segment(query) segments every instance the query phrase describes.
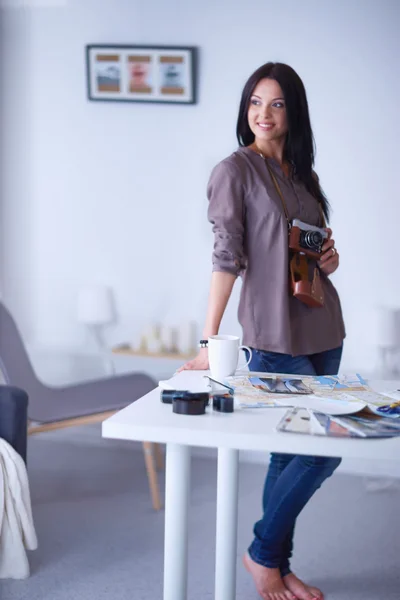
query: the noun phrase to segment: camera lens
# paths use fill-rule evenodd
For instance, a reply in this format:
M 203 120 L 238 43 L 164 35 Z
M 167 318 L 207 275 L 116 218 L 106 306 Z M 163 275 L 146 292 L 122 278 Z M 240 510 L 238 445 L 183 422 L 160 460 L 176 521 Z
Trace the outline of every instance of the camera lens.
M 213 409 L 217 411 L 222 412 L 229 413 L 234 412 L 234 397 L 230 394 L 213 394 Z
M 317 231 L 307 231 L 304 236 L 304 241 L 306 246 L 311 249 L 315 249 L 319 250 L 323 240 L 323 237 L 321 233 Z
M 184 398 L 184 397 L 179 398 L 175 397 L 172 402 L 173 412 L 177 414 L 186 415 L 200 415 L 205 414 L 206 408 L 206 402 L 202 399 L 194 398 L 196 399 L 191 398 L 189 394 L 189 397 Z

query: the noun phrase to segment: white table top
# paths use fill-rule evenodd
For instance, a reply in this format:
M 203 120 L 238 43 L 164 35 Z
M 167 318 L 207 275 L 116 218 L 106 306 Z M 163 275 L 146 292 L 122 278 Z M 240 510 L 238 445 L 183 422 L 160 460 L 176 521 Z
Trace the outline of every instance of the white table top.
M 343 439 L 276 432 L 276 426 L 286 412 L 287 408 L 272 408 L 240 409 L 230 414 L 215 412 L 209 406 L 205 415 L 193 416 L 180 415 L 173 413 L 171 405 L 161 403 L 159 387 L 103 422 L 102 427 L 102 436 L 106 438 L 180 444 L 205 447 L 221 447 L 269 452 L 284 452 L 289 453 L 400 461 L 400 437 L 387 439 Z M 203 376 L 209 371 L 185 371 L 174 377 L 174 388 L 196 391 L 206 389 Z M 400 382 L 369 382 L 372 387 L 377 390 L 400 388 Z

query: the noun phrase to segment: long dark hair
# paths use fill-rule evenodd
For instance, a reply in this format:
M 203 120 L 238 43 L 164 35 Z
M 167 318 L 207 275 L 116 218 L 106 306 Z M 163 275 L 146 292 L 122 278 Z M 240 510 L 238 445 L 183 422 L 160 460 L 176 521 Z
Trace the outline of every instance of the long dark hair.
M 327 221 L 329 217 L 330 205 L 313 170 L 315 155 L 315 144 L 310 119 L 307 99 L 304 84 L 296 72 L 288 64 L 268 62 L 256 70 L 250 77 L 244 87 L 241 98 L 237 123 L 237 138 L 240 146 L 248 146 L 254 142 L 255 138 L 254 134 L 251 130 L 248 121 L 248 111 L 251 97 L 258 82 L 266 78 L 276 80 L 282 89 L 286 107 L 288 130 L 284 146 L 283 159 L 293 166 L 295 177 L 303 183 L 307 189 L 320 203 Z

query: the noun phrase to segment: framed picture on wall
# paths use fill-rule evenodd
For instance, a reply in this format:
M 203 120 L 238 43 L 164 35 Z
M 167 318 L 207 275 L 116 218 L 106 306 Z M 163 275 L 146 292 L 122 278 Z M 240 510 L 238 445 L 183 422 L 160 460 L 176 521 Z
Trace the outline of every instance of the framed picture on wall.
M 150 102 L 158 103 L 191 104 L 196 103 L 196 47 L 155 46 L 98 45 L 86 45 L 87 91 L 89 100 L 101 101 Z

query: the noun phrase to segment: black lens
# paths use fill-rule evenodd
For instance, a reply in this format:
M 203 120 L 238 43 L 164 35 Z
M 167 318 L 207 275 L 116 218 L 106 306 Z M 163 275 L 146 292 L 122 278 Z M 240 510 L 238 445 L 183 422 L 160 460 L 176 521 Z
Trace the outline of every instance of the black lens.
M 220 412 L 228 412 L 226 413 L 234 412 L 234 397 L 230 394 L 213 394 L 213 409 Z
M 304 241 L 306 246 L 311 249 L 315 249 L 319 250 L 323 240 L 323 237 L 321 233 L 317 231 L 307 231 L 304 236 Z
M 201 400 L 196 400 L 185 398 L 174 398 L 172 402 L 173 412 L 178 414 L 185 415 L 200 415 L 205 414 L 206 408 L 206 403 Z

